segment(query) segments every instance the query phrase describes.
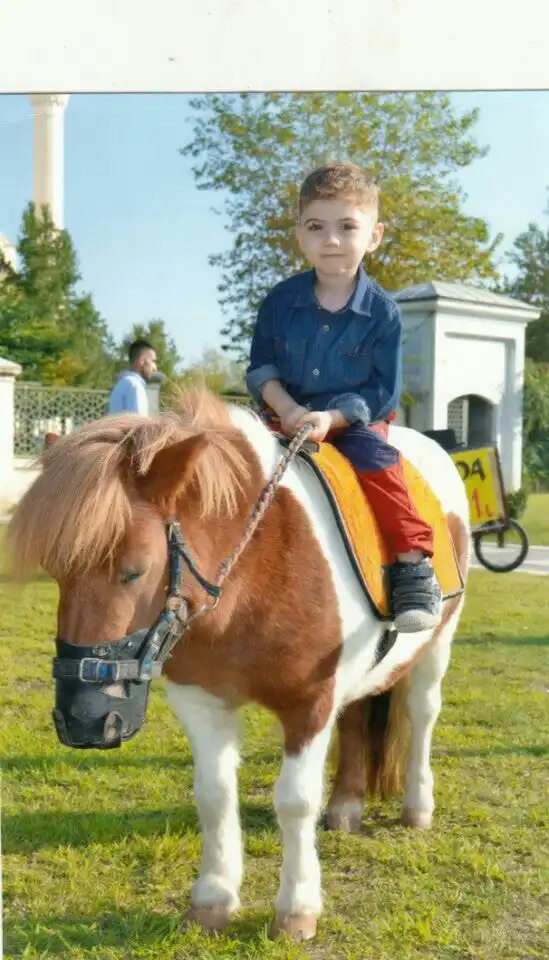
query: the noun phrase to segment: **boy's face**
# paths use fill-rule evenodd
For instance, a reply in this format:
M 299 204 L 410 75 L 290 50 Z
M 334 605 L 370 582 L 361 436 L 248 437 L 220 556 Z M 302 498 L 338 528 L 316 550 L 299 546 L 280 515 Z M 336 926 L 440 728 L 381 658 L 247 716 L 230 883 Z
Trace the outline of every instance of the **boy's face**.
M 377 221 L 377 211 L 370 207 L 362 207 L 352 200 L 340 199 L 316 199 L 307 206 L 301 215 L 297 235 L 300 246 L 306 258 L 318 273 L 333 277 L 338 276 L 354 275 L 365 254 L 374 251 L 380 245 L 385 227 Z

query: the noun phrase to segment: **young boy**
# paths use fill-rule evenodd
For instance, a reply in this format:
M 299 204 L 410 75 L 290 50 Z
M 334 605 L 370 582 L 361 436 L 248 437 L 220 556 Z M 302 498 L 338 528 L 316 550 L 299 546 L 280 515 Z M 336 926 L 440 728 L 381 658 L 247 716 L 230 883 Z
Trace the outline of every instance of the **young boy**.
M 261 304 L 254 333 L 247 376 L 248 388 L 260 405 L 267 420 L 277 420 L 283 433 L 291 437 L 307 422 L 314 426 L 307 438 L 320 442 L 328 439 L 353 465 L 391 552 L 390 583 L 392 617 L 398 632 L 414 632 L 435 627 L 441 620 L 441 591 L 432 567 L 433 531 L 416 513 L 405 484 L 399 452 L 387 442 L 389 420 L 393 418 L 401 393 L 402 327 L 399 309 L 394 300 L 366 274 L 361 264 L 365 254 L 377 250 L 383 238 L 383 225 L 378 222 L 378 190 L 359 168 L 351 164 L 332 163 L 311 173 L 300 188 L 298 237 L 300 248 L 313 269 L 293 276 L 274 287 Z

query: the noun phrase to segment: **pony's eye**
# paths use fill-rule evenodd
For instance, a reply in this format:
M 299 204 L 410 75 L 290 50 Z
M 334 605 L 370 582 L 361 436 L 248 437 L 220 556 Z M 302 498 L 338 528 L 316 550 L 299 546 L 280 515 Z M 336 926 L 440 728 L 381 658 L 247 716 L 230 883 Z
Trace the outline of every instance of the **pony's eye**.
M 136 571 L 128 572 L 121 574 L 120 579 L 120 583 L 123 585 L 127 585 L 136 581 L 142 576 L 142 572 Z

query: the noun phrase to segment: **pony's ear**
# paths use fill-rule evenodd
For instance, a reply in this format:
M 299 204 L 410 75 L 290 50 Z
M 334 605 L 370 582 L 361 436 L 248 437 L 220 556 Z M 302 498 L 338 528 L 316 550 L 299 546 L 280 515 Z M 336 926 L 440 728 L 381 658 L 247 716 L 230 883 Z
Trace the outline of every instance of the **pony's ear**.
M 176 500 L 193 477 L 198 459 L 208 445 L 208 440 L 204 434 L 197 434 L 163 449 L 155 456 L 147 473 L 137 478 L 138 489 L 142 495 L 156 505 L 169 510 L 174 506 Z

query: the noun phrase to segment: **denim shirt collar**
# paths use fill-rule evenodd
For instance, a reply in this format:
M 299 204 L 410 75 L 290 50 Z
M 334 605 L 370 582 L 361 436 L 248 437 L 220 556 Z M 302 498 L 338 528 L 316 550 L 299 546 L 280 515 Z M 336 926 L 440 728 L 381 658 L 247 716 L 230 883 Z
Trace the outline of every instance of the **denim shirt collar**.
M 356 289 L 343 309 L 351 309 L 355 314 L 371 317 L 372 290 L 371 283 L 361 263 L 358 270 L 358 277 Z M 303 307 L 318 306 L 318 301 L 315 292 L 315 269 L 302 273 L 302 282 L 295 303 L 295 307 Z

